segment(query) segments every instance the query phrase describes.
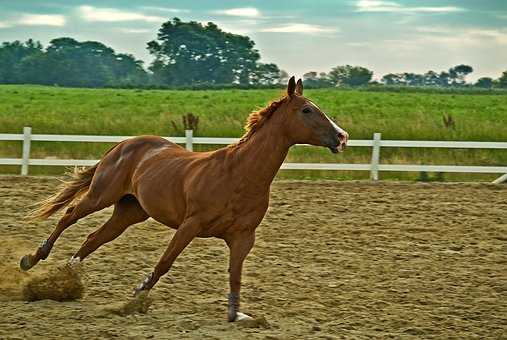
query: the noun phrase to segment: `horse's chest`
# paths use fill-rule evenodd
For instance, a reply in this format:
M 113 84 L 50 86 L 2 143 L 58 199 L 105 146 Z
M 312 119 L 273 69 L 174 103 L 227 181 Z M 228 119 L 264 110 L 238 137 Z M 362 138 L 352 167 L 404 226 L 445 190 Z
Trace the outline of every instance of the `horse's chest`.
M 268 195 L 261 195 L 257 196 L 247 197 L 241 196 L 231 201 L 232 208 L 231 208 L 234 219 L 234 223 L 242 226 L 249 227 L 256 227 L 262 220 L 267 210 L 268 206 Z
M 245 223 L 246 221 L 254 216 L 260 215 L 264 215 L 267 209 L 267 201 L 258 199 L 256 200 L 251 200 L 237 199 L 233 198 L 228 201 L 217 207 L 216 212 L 216 218 L 218 223 L 225 224 L 234 224 L 239 221 Z
M 243 229 L 254 229 L 262 220 L 267 210 L 269 198 L 269 191 L 257 185 L 252 187 L 248 181 L 238 180 L 228 181 L 216 183 L 212 186 L 208 186 L 198 195 L 194 195 L 196 204 L 192 206 L 199 209 L 199 214 L 207 221 L 206 226 L 203 231 L 203 235 L 216 236 L 222 235 L 232 230 Z
M 208 222 L 200 236 L 206 237 L 209 236 L 220 236 L 232 230 L 243 229 L 254 229 L 262 220 L 267 209 L 267 201 L 262 199 L 248 199 L 233 197 L 229 200 L 222 200 L 220 199 L 214 202 L 214 204 L 208 206 L 208 213 L 211 213 Z

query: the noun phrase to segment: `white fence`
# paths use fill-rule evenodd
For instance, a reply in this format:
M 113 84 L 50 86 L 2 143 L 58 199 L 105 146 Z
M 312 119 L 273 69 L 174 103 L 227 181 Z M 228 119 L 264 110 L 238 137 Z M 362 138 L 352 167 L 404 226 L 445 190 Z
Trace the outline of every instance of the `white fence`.
M 350 140 L 347 146 L 356 147 L 372 147 L 371 164 L 318 163 L 284 163 L 281 169 L 307 170 L 350 170 L 369 171 L 371 180 L 378 180 L 380 171 L 443 172 L 468 173 L 497 173 L 504 174 L 492 183 L 500 183 L 507 180 L 507 166 L 465 166 L 431 165 L 381 164 L 380 159 L 380 147 L 405 147 L 479 149 L 507 149 L 507 142 L 473 142 L 451 141 L 416 141 L 394 140 L 381 140 L 381 133 L 375 133 L 372 140 Z M 31 127 L 25 127 L 22 134 L 0 134 L 0 141 L 23 141 L 22 158 L 0 158 L 0 165 L 21 165 L 21 175 L 28 175 L 29 165 L 60 166 L 87 166 L 94 165 L 99 160 L 67 159 L 30 159 L 30 152 L 31 142 L 103 142 L 116 143 L 132 137 L 130 136 L 66 135 L 31 134 Z M 193 130 L 187 130 L 184 137 L 166 137 L 167 140 L 180 144 L 184 144 L 188 150 L 192 150 L 194 144 L 210 144 L 219 145 L 237 142 L 238 138 L 193 137 Z

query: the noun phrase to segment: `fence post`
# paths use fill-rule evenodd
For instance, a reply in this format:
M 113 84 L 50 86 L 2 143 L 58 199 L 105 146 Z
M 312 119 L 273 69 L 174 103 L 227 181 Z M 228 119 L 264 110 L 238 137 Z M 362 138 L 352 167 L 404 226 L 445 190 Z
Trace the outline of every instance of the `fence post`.
M 379 178 L 379 169 L 380 149 L 381 133 L 374 133 L 373 138 L 372 153 L 371 164 L 370 179 L 376 182 Z
M 193 130 L 185 130 L 186 144 L 186 149 L 189 151 L 193 151 Z
M 30 155 L 31 133 L 31 127 L 24 127 L 23 130 L 23 139 L 22 156 L 21 176 L 26 176 L 28 173 L 29 161 Z

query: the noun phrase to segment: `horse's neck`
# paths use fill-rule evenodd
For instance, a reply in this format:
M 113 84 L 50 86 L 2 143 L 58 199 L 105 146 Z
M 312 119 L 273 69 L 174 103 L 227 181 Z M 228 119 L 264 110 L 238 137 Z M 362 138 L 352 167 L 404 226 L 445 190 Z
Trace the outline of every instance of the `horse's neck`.
M 291 145 L 290 141 L 283 135 L 281 127 L 273 118 L 273 121 L 268 122 L 251 136 L 236 149 L 237 154 L 234 158 L 237 163 L 235 167 L 240 170 L 240 176 L 247 179 L 247 183 L 257 187 L 257 189 L 268 188 L 283 162 Z

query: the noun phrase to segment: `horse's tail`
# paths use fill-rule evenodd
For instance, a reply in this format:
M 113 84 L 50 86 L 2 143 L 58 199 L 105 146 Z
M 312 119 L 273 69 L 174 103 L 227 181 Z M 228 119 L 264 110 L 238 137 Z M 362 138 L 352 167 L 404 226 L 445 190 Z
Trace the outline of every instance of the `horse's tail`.
M 71 179 L 67 181 L 62 181 L 58 192 L 40 203 L 39 207 L 32 212 L 28 217 L 31 219 L 45 219 L 73 202 L 87 192 L 98 165 L 87 168 L 75 168 L 74 172 L 71 175 Z

